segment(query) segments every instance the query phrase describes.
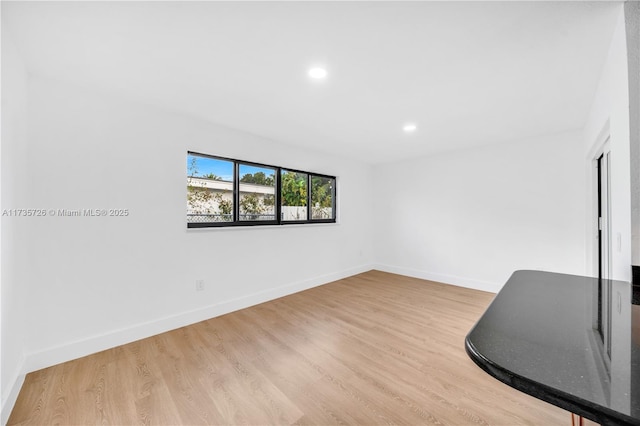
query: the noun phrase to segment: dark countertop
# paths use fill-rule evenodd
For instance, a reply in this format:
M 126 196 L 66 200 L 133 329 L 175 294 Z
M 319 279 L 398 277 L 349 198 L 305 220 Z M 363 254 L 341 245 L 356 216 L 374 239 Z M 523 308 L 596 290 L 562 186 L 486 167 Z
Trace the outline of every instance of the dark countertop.
M 490 375 L 519 390 L 602 424 L 616 424 L 640 425 L 640 306 L 632 303 L 634 293 L 630 283 L 539 271 L 516 271 L 507 282 L 466 338 L 466 351 L 473 361 Z

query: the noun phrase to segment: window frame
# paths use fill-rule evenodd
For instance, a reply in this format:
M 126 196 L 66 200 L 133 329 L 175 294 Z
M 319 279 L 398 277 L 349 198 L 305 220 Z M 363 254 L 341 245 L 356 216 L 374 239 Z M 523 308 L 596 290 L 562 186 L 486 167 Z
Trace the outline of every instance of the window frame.
M 307 178 L 307 194 L 306 201 L 307 219 L 303 220 L 282 220 L 282 199 L 280 201 L 280 213 L 278 217 L 283 224 L 302 224 L 307 223 L 310 216 L 310 179 L 311 173 L 309 172 L 287 168 L 280 168 L 279 173 L 280 171 L 279 181 L 281 184 L 282 180 L 282 173 L 283 171 L 291 173 L 300 174 L 306 174 Z M 282 189 L 280 186 L 279 191 L 280 197 L 282 198 Z
M 308 206 L 308 214 L 310 219 L 315 223 L 322 223 L 326 221 L 331 223 L 336 221 L 336 216 L 337 212 L 336 207 L 337 199 L 336 194 L 337 178 L 333 176 L 319 174 L 313 173 L 308 173 L 308 186 L 307 190 L 308 196 L 307 202 Z M 313 215 L 313 206 L 312 202 L 313 198 L 313 187 L 312 178 L 317 177 L 327 179 L 332 179 L 333 181 L 332 189 L 331 193 L 332 201 L 332 218 L 328 219 L 312 219 Z
M 233 220 L 226 222 L 187 222 L 187 229 L 254 226 L 293 225 L 327 223 L 337 223 L 337 177 L 325 174 L 306 171 L 293 168 L 277 166 L 249 161 L 207 154 L 188 150 L 187 158 L 191 155 L 218 160 L 232 162 L 233 166 Z M 263 168 L 269 168 L 275 170 L 275 193 L 274 202 L 275 220 L 240 220 L 240 165 Z M 306 202 L 307 220 L 282 220 L 282 171 L 307 174 L 307 198 Z M 317 177 L 334 180 L 331 194 L 332 198 L 332 217 L 328 219 L 312 219 L 311 191 L 313 177 Z
M 240 169 L 242 165 L 253 167 L 268 168 L 274 169 L 274 185 L 275 199 L 278 199 L 278 192 L 279 184 L 275 175 L 279 171 L 276 167 L 263 164 L 239 160 L 231 160 L 227 159 L 227 161 L 233 161 L 234 167 L 234 178 L 233 182 L 234 200 L 234 222 L 238 222 L 239 226 L 244 224 L 251 225 L 271 225 L 278 224 L 278 208 L 274 203 L 274 220 L 240 220 L 240 212 L 241 204 L 240 206 L 241 194 L 240 187 L 242 183 L 240 180 Z M 207 157 L 214 158 L 212 155 Z

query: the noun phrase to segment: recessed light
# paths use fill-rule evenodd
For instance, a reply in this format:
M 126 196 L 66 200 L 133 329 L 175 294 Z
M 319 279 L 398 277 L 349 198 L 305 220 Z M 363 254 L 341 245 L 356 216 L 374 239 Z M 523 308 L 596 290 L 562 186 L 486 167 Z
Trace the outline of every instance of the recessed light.
M 326 78 L 327 74 L 327 70 L 323 68 L 319 67 L 314 67 L 309 70 L 308 74 L 311 78 L 318 79 L 322 79 Z
M 409 133 L 414 132 L 417 128 L 418 127 L 414 124 L 410 123 L 409 124 L 405 124 L 403 127 L 403 131 L 407 133 Z

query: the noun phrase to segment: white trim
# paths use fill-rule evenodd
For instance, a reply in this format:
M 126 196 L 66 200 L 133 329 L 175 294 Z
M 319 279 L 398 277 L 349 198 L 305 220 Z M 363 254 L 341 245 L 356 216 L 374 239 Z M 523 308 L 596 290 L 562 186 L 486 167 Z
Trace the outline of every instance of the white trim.
M 603 153 L 604 144 L 610 137 L 610 119 L 608 118 L 603 124 L 601 129 L 597 137 L 591 144 L 588 150 L 587 158 L 590 160 L 596 159 L 599 155 Z
M 234 299 L 143 323 L 51 347 L 37 352 L 27 353 L 23 373 L 34 371 L 111 348 L 202 321 L 298 292 L 371 270 L 373 265 L 366 264 L 338 272 L 324 275 L 298 282 L 259 292 L 243 297 Z
M 22 358 L 12 380 L 10 381 L 11 385 L 9 392 L 3 394 L 4 399 L 0 408 L 0 424 L 5 425 L 8 421 L 11 413 L 23 384 L 26 376 L 23 372 L 26 359 Z
M 601 205 L 604 211 L 602 215 L 601 224 L 598 220 L 594 225 L 597 229 L 602 227 L 602 241 L 597 241 L 597 245 L 602 249 L 604 260 L 599 258 L 597 261 L 598 265 L 602 264 L 603 267 L 602 278 L 607 279 L 612 279 L 612 239 L 611 235 L 612 229 L 611 206 L 611 152 L 609 139 L 603 144 L 603 169 L 605 170 L 600 172 L 602 177 L 602 187 L 601 191 L 602 201 Z
M 587 181 L 589 189 L 587 195 L 587 207 L 586 236 L 585 253 L 586 257 L 585 274 L 592 276 L 597 277 L 599 264 L 598 249 L 599 242 L 598 237 L 597 214 L 598 208 L 597 185 L 597 159 L 606 152 L 611 152 L 610 131 L 610 124 L 608 118 L 599 133 L 597 138 L 592 144 L 588 152 L 587 159 Z
M 469 288 L 493 293 L 497 293 L 505 283 L 495 283 L 468 278 L 444 274 L 435 273 L 427 271 L 381 264 L 375 264 L 374 266 L 376 270 L 418 278 L 442 283 L 455 286 Z

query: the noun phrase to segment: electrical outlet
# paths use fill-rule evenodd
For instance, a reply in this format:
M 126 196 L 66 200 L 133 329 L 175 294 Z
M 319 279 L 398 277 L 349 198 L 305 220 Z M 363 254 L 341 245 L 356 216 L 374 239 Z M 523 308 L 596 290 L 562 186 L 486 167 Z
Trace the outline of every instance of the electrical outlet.
M 203 291 L 205 288 L 205 281 L 203 280 L 196 280 L 195 284 L 196 290 L 197 291 Z

